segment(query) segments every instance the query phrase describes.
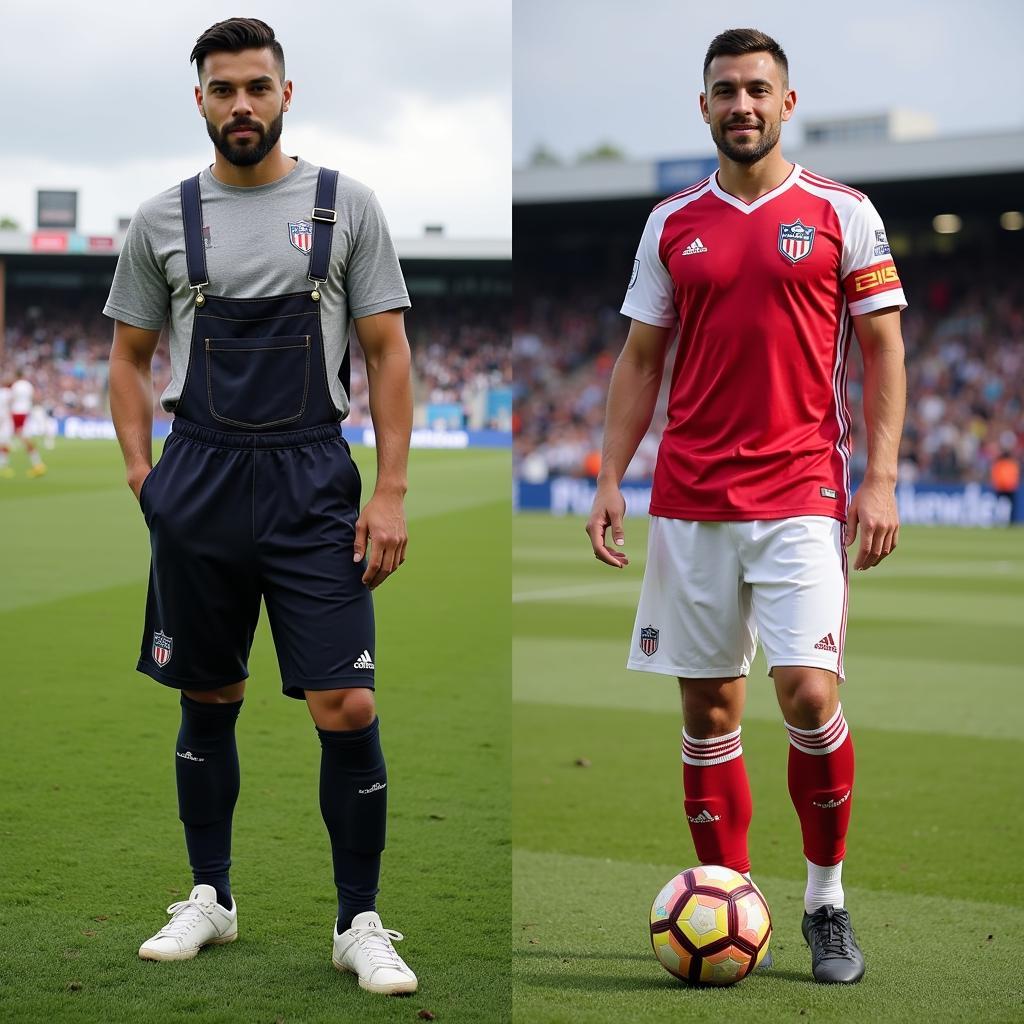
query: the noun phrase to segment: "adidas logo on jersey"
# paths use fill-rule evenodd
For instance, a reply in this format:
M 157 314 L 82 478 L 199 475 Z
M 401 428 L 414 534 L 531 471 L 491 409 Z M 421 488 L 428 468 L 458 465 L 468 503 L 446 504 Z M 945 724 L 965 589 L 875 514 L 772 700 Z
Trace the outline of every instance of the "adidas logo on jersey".
M 364 649 L 364 651 L 354 663 L 354 668 L 359 669 L 365 669 L 370 670 L 376 668 L 368 651 Z
M 696 816 L 687 815 L 689 823 L 712 823 L 721 819 L 721 815 L 713 815 L 705 808 Z
M 851 797 L 851 791 L 848 790 L 841 798 L 831 800 L 824 802 L 812 801 L 813 806 L 825 809 L 830 809 L 838 807 L 845 803 Z
M 703 243 L 699 236 L 686 247 L 682 251 L 681 255 L 689 255 L 707 252 L 707 248 Z
M 827 651 L 834 653 L 838 653 L 838 651 L 831 633 L 829 633 L 820 640 L 814 645 L 815 649 Z

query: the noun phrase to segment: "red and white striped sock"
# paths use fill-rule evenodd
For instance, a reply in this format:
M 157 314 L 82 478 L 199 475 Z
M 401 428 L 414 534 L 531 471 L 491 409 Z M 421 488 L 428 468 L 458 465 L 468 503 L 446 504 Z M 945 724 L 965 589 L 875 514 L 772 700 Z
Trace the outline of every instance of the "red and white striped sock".
M 727 735 L 703 739 L 689 736 L 684 729 L 682 743 L 684 806 L 698 859 L 701 864 L 720 864 L 744 874 L 750 871 L 747 836 L 752 815 L 752 805 L 749 783 L 742 754 L 741 729 Z
M 786 724 L 790 742 L 788 777 L 790 795 L 800 821 L 805 856 L 808 863 L 808 880 L 804 908 L 810 913 L 828 903 L 838 907 L 844 902 L 841 874 L 851 810 L 854 775 L 854 749 L 841 704 L 828 722 L 816 729 L 805 730 Z

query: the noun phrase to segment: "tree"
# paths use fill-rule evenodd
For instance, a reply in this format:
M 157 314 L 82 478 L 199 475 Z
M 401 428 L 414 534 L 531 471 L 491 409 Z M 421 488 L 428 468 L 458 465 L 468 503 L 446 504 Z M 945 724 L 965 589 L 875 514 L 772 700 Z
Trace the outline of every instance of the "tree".
M 18 230 L 19 226 L 18 222 L 12 218 L 6 215 L 0 216 L 0 230 Z
M 607 161 L 612 162 L 622 161 L 626 159 L 626 154 L 619 146 L 607 141 L 602 141 L 589 150 L 580 153 L 578 157 L 578 163 L 590 163 Z
M 562 161 L 559 156 L 543 143 L 538 143 L 532 151 L 528 159 L 528 166 L 535 167 L 556 166 L 561 165 Z

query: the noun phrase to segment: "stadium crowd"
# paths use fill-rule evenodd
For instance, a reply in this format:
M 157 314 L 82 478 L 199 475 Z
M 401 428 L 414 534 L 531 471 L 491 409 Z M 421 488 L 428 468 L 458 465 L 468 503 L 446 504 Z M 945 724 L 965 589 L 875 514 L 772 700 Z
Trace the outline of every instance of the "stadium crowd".
M 988 482 L 992 464 L 1005 451 L 1019 459 L 1024 451 L 1024 280 L 1000 264 L 956 262 L 901 262 L 900 269 L 910 304 L 902 319 L 908 378 L 908 407 L 899 468 L 902 481 L 939 483 Z M 516 405 L 514 421 L 516 465 L 524 479 L 539 482 L 554 474 L 594 476 L 599 468 L 604 406 L 610 374 L 625 337 L 628 321 L 617 312 L 622 290 L 621 281 L 553 297 L 548 293 L 520 303 L 512 333 Z M 852 471 L 861 476 L 867 456 L 862 404 L 863 368 L 856 340 L 851 347 L 848 399 L 854 423 Z M 660 434 L 666 423 L 667 386 L 663 385 L 652 427 L 629 468 L 628 479 L 646 479 L 653 474 Z
M 59 300 L 22 302 L 8 309 L 5 337 L 5 354 L 0 366 L 0 378 L 24 376 L 36 386 L 36 403 L 58 419 L 69 416 L 106 416 L 108 412 L 108 363 L 113 323 L 100 312 L 105 295 Z M 420 410 L 435 402 L 462 406 L 464 426 L 479 429 L 508 429 L 508 425 L 488 418 L 484 398 L 491 389 L 512 387 L 512 363 L 508 345 L 509 325 L 492 303 L 474 299 L 457 306 L 435 299 L 418 300 L 405 319 L 412 349 L 416 407 Z M 365 364 L 357 342 L 352 348 L 352 409 L 348 423 L 353 426 L 370 426 Z M 170 381 L 170 366 L 166 338 L 162 337 L 153 361 L 154 391 L 158 397 Z M 157 405 L 155 415 L 163 420 L 171 417 Z

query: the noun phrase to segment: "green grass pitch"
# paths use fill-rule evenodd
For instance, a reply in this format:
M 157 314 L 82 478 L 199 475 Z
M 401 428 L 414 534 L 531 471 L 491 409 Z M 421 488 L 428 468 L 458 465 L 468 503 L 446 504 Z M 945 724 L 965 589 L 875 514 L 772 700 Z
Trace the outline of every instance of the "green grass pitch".
M 1021 851 L 1024 846 L 1024 681 L 1019 663 L 1024 612 L 1024 532 L 904 528 L 899 549 L 886 563 L 851 579 L 847 672 L 841 697 L 856 745 L 857 785 L 844 879 L 848 903 L 868 964 L 860 985 L 829 988 L 812 983 L 800 929 L 804 875 L 799 829 L 786 787 L 787 741 L 761 655 L 751 674 L 743 739 L 755 802 L 751 839 L 753 872 L 773 911 L 775 968 L 728 989 L 688 989 L 665 972 L 650 950 L 646 915 L 661 884 L 696 860 L 681 806 L 678 693 L 674 680 L 623 669 L 642 572 L 646 527 L 642 520 L 626 520 L 630 568 L 618 572 L 594 560 L 580 520 L 521 514 L 513 524 L 514 793 L 513 1001 L 516 1020 L 528 1024 L 670 1021 L 1021 1021 L 1024 1017 Z
M 14 1022 L 189 1022 L 204 1024 L 415 1021 L 424 1009 L 441 1021 L 506 1021 L 511 1019 L 508 936 L 511 874 L 508 577 L 510 453 L 504 451 L 412 452 L 408 503 L 410 546 L 406 566 L 378 590 L 377 694 L 391 785 L 389 832 L 379 904 L 385 924 L 408 936 L 398 947 L 420 977 L 420 991 L 407 1000 L 370 995 L 331 966 L 331 931 L 336 908 L 328 841 L 318 808 L 319 747 L 304 704 L 283 697 L 269 632 L 262 622 L 254 647 L 247 698 L 238 729 L 243 786 L 235 817 L 233 884 L 240 909 L 240 940 L 206 950 L 193 962 L 157 964 L 137 960 L 137 945 L 166 921 L 165 907 L 189 892 L 190 882 L 174 792 L 173 745 L 179 717 L 176 693 L 135 672 L 149 564 L 144 520 L 125 484 L 117 445 L 105 442 L 62 442 L 45 457 L 51 471 L 39 480 L 26 480 L 24 456 L 14 455 L 17 479 L 0 479 L 0 930 L 0 1020 Z M 373 480 L 373 451 L 355 449 L 365 480 Z

